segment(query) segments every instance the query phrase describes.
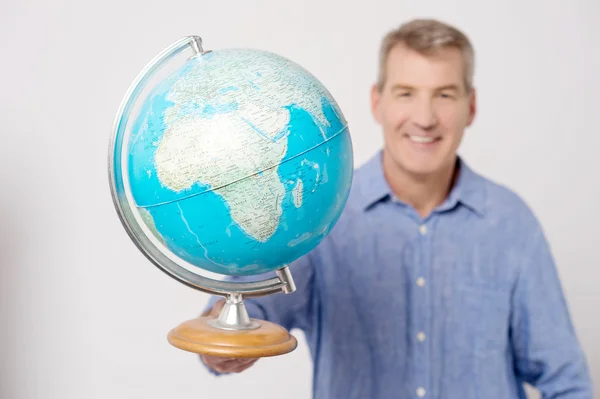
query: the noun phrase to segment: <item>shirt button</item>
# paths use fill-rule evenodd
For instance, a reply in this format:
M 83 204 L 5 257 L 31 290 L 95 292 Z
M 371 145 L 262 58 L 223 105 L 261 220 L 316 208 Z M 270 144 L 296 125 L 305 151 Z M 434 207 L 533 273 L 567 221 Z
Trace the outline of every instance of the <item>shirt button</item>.
M 416 282 L 419 287 L 423 287 L 425 284 L 425 279 L 423 277 L 419 277 Z
M 421 342 L 425 341 L 426 337 L 425 333 L 423 332 L 419 332 L 417 335 L 417 339 Z
M 426 395 L 426 391 L 423 387 L 419 387 L 416 392 L 418 397 L 422 398 Z
M 425 225 L 421 225 L 419 229 L 421 235 L 423 235 L 427 234 L 427 226 Z

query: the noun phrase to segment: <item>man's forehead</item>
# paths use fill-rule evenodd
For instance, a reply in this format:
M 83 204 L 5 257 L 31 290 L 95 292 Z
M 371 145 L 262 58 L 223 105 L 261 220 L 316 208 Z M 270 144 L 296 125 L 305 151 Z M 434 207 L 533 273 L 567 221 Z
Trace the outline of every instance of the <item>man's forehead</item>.
M 414 50 L 408 49 L 403 46 L 398 46 L 393 48 L 389 55 L 386 67 L 386 73 L 391 84 L 419 85 L 434 86 L 462 85 L 464 73 L 464 63 L 460 53 L 457 49 L 449 48 L 439 49 L 434 52 L 425 54 L 420 53 Z
M 462 60 L 462 54 L 458 48 L 452 47 L 444 47 L 418 51 L 408 47 L 404 43 L 400 43 L 391 48 L 388 56 L 388 60 L 393 59 L 399 60 L 402 59 L 414 59 L 426 60 L 432 62 L 451 61 Z

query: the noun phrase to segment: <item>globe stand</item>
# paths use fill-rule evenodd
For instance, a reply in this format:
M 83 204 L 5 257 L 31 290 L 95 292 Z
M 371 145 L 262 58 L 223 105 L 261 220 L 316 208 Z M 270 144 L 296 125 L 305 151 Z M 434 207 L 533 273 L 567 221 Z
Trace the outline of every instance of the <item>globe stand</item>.
M 243 301 L 243 295 L 238 292 L 227 294 L 225 303 L 218 316 L 202 316 L 186 321 L 170 331 L 168 337 L 169 342 L 177 348 L 187 351 L 205 355 L 220 356 L 235 358 L 252 358 L 276 356 L 292 352 L 297 346 L 297 339 L 281 326 L 264 320 L 250 319 Z M 281 291 L 287 294 L 294 292 L 295 288 L 289 269 L 285 267 L 276 271 L 281 282 Z M 261 295 L 260 289 L 250 293 L 254 295 Z

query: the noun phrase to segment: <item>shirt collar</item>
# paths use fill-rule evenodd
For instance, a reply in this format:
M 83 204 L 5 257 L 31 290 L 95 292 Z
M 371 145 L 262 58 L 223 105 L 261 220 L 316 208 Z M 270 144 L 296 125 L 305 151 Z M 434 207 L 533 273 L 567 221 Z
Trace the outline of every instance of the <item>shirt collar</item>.
M 458 204 L 462 204 L 481 216 L 485 214 L 485 182 L 483 177 L 474 172 L 459 155 L 457 162 L 459 169 L 459 175 L 449 195 L 444 202 L 438 207 L 438 211 L 448 210 L 454 207 Z M 384 175 L 382 164 L 382 151 L 379 151 L 362 166 L 361 181 L 359 182 L 363 209 L 368 210 L 379 202 L 392 199 L 393 195 L 390 187 Z

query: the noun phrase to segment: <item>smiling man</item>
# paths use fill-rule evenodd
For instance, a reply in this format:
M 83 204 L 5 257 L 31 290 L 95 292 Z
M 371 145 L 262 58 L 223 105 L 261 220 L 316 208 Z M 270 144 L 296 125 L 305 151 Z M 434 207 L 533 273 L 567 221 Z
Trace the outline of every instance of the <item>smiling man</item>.
M 433 29 L 436 25 L 427 22 L 417 21 L 389 34 L 383 41 L 381 53 L 379 80 L 372 90 L 372 107 L 375 118 L 382 125 L 384 135 L 383 170 L 393 193 L 415 207 L 419 214 L 425 217 L 445 199 L 456 172 L 457 151 L 463 137 L 465 128 L 471 124 L 475 115 L 475 94 L 472 84 L 473 65 L 474 61 L 473 51 L 466 37 L 459 32 L 445 32 Z
M 463 33 L 453 27 L 435 20 L 414 20 L 389 33 L 382 42 L 379 79 L 372 89 L 372 113 L 383 129 L 384 148 L 356 172 L 346 210 L 329 236 L 313 251 L 290 266 L 298 289 L 292 294 L 246 299 L 250 316 L 304 330 L 314 363 L 313 392 L 314 398 L 434 398 L 438 399 L 525 398 L 524 381 L 538 387 L 544 398 L 593 398 L 587 363 L 574 330 L 549 245 L 535 215 L 516 193 L 476 173 L 456 154 L 466 129 L 475 120 L 476 98 L 473 83 L 474 58 L 471 43 Z M 204 356 L 202 360 L 216 374 L 241 372 L 257 362 Z M 216 315 L 222 302 L 210 310 Z

